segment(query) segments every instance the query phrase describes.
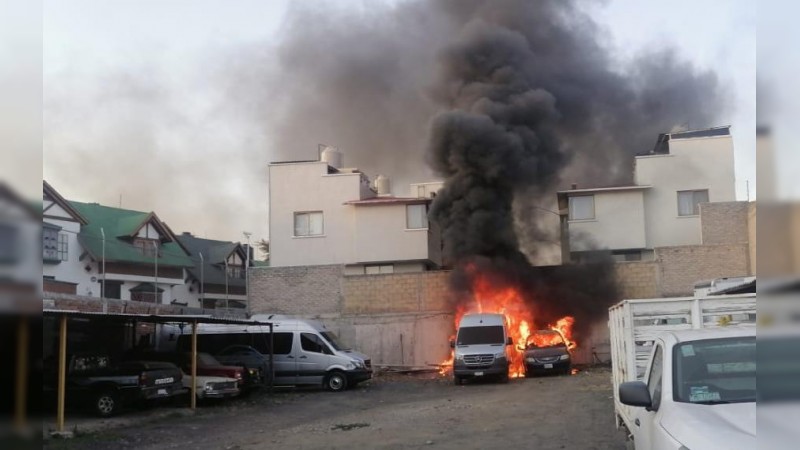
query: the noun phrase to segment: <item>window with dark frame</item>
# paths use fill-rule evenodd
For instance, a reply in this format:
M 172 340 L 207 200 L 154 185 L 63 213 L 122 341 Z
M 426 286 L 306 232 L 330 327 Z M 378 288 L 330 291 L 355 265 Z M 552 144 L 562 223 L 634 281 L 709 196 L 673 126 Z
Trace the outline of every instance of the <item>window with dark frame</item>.
M 416 204 L 406 205 L 406 229 L 428 229 L 427 205 L 423 203 L 424 204 Z
M 59 233 L 57 229 L 43 228 L 43 259 L 47 261 L 59 261 L 58 252 L 58 247 Z
M 68 261 L 68 239 L 69 237 L 67 233 L 62 232 L 58 234 L 57 239 L 57 259 L 61 261 Z
M 141 251 L 143 256 L 150 257 L 156 257 L 156 247 L 158 250 L 158 256 L 161 257 L 161 249 L 160 242 L 155 239 L 137 238 L 133 240 L 133 245 Z

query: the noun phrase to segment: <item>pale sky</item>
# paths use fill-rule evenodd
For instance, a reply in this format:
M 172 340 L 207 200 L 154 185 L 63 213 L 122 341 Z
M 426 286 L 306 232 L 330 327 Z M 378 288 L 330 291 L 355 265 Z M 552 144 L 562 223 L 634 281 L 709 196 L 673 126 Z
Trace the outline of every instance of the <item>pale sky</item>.
M 254 240 L 267 237 L 266 194 L 266 163 L 272 159 L 264 140 L 250 124 L 220 119 L 218 98 L 226 91 L 206 89 L 217 80 L 219 67 L 240 64 L 236 48 L 256 49 L 267 59 L 281 37 L 281 26 L 288 0 L 166 1 L 51 0 L 44 3 L 44 177 L 68 199 L 117 205 L 121 193 L 123 207 L 157 212 L 176 232 L 185 231 L 215 239 L 242 240 L 241 231 L 252 231 Z M 750 197 L 755 197 L 755 146 L 756 14 L 754 1 L 695 1 L 649 2 L 622 0 L 590 3 L 588 7 L 599 22 L 610 30 L 612 43 L 622 60 L 653 47 L 672 46 L 698 67 L 713 69 L 730 93 L 730 107 L 719 125 L 732 125 L 735 149 L 737 198 L 747 199 L 746 181 L 750 179 Z M 211 184 L 217 192 L 252 197 L 252 210 L 203 211 L 203 200 L 191 197 L 198 187 Z M 125 199 L 133 178 L 152 169 L 148 157 L 153 157 L 170 166 L 172 175 L 150 195 L 138 196 L 135 202 Z M 158 126 L 161 132 L 142 141 L 153 147 L 131 146 L 133 136 L 115 135 L 96 118 L 101 116 L 147 129 Z M 60 169 L 66 158 L 86 158 L 95 173 L 65 173 Z M 225 214 L 229 223 L 208 229 L 203 218 L 207 214 Z M 247 161 L 238 150 L 245 146 L 264 157 Z M 212 172 L 196 163 L 201 158 L 217 158 Z M 369 2 L 342 1 L 345 7 L 368 8 Z M 127 83 L 128 77 L 136 77 L 136 84 Z M 165 109 L 153 110 L 154 102 Z

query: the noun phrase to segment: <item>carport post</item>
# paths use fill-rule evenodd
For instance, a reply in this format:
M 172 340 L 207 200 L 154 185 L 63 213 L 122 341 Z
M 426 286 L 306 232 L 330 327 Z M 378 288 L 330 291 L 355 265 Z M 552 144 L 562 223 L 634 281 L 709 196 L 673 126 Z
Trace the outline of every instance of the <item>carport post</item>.
M 196 409 L 197 367 L 197 321 L 193 319 L 192 324 L 192 356 L 191 375 L 192 379 L 191 386 L 191 400 L 190 406 L 192 410 Z
M 270 369 L 269 392 L 271 396 L 273 394 L 274 380 L 274 372 L 275 374 L 273 361 L 274 349 L 274 327 L 273 323 L 269 323 L 270 333 L 270 348 L 269 359 Z
M 56 428 L 58 432 L 64 432 L 64 426 L 65 395 L 66 381 L 66 350 L 67 328 L 67 316 L 63 313 L 60 318 L 59 345 L 59 361 L 58 384 L 57 411 L 57 419 Z
M 14 421 L 15 426 L 19 428 L 24 427 L 26 422 L 27 392 L 28 388 L 27 383 L 28 368 L 27 365 L 28 359 L 29 335 L 28 318 L 22 317 L 19 322 L 18 328 L 16 368 L 15 404 Z

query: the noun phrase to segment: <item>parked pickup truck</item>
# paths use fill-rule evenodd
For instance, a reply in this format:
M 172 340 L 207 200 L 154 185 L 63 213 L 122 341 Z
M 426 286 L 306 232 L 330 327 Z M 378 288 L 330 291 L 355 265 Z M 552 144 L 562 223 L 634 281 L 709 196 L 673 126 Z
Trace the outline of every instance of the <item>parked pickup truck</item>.
M 740 296 L 639 300 L 628 300 L 610 308 L 610 322 L 615 409 L 618 425 L 628 431 L 629 444 L 638 450 L 735 449 L 749 449 L 756 447 L 756 352 L 755 295 L 749 294 Z
M 117 413 L 124 404 L 172 397 L 186 392 L 183 383 L 181 370 L 173 364 L 164 362 L 140 361 L 129 361 L 113 364 L 107 355 L 73 355 L 70 359 L 66 376 L 66 388 L 67 404 L 80 404 L 89 406 L 99 415 L 105 417 Z M 44 384 L 44 389 L 52 392 L 57 389 L 57 371 L 50 370 Z

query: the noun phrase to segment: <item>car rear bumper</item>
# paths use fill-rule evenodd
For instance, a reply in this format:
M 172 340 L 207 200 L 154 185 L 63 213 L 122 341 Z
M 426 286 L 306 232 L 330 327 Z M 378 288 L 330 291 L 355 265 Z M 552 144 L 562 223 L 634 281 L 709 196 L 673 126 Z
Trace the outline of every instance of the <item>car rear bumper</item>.
M 215 399 L 228 398 L 235 397 L 239 395 L 241 391 L 237 387 L 232 389 L 228 389 L 207 391 L 198 391 L 198 397 L 203 398 Z
M 183 387 L 182 383 L 179 382 L 166 385 L 143 388 L 140 392 L 140 397 L 145 400 L 149 400 L 161 398 L 165 398 L 180 395 L 189 391 Z

